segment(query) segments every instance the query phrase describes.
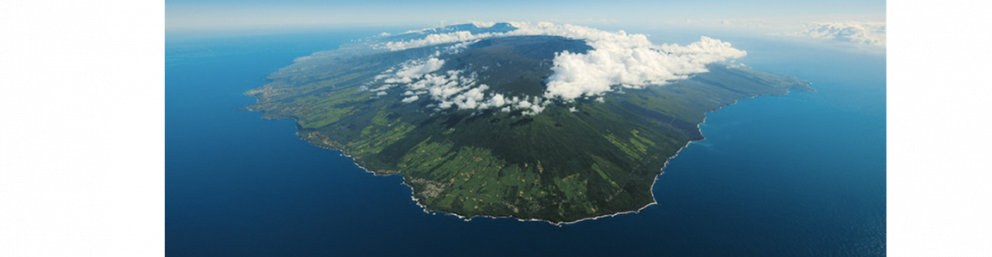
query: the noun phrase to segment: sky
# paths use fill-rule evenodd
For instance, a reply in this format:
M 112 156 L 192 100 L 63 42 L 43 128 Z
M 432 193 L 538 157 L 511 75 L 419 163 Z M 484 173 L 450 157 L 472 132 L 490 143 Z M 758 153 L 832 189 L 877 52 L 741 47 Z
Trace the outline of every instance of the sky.
M 165 0 L 165 32 L 190 31 L 229 30 L 298 28 L 383 27 L 426 27 L 475 21 L 511 21 L 534 22 L 543 21 L 589 25 L 598 24 L 634 26 L 680 27 L 703 26 L 780 27 L 812 22 L 868 21 L 885 22 L 885 0 L 854 0 L 812 1 L 808 0 L 759 0 L 741 1 L 719 0 L 669 1 L 593 1 L 581 0 L 559 1 L 508 0 L 496 1 L 468 1 L 436 0 L 432 1 L 356 0 L 323 1 L 307 0 L 269 1 L 255 0 Z

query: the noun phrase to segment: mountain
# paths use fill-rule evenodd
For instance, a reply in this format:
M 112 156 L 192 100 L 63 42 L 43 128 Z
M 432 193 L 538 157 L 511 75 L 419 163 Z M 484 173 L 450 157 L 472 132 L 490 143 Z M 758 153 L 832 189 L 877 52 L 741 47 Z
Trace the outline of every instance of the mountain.
M 467 24 L 375 38 L 305 57 L 269 76 L 270 83 L 246 93 L 257 98 L 257 103 L 245 108 L 264 112 L 263 118 L 277 119 L 290 118 L 297 120 L 299 136 L 316 146 L 339 150 L 353 158 L 358 165 L 378 175 L 400 175 L 413 190 L 416 201 L 430 211 L 440 211 L 465 217 L 488 216 L 543 220 L 558 223 L 638 210 L 653 203 L 652 185 L 666 163 L 690 142 L 704 139 L 697 126 L 704 121 L 704 114 L 748 97 L 787 94 L 790 89 L 811 90 L 806 83 L 797 78 L 758 71 L 711 56 L 725 52 L 730 45 L 721 42 L 686 46 L 641 46 L 639 36 L 621 32 L 593 34 L 583 27 L 533 26 L 499 22 L 488 27 Z M 620 67 L 606 58 L 620 59 Z

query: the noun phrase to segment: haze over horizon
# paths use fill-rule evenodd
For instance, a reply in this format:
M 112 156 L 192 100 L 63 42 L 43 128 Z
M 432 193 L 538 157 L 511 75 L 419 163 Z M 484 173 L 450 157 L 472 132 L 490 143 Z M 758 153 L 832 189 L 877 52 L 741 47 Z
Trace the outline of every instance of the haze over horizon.
M 169 0 L 165 3 L 165 32 L 238 30 L 400 26 L 421 27 L 483 21 L 553 22 L 586 25 L 594 24 L 630 27 L 717 27 L 766 31 L 778 31 L 814 22 L 885 22 L 885 1 L 863 1 L 845 0 L 828 2 L 804 0 L 799 1 L 761 0 L 742 2 L 736 1 L 710 0 L 674 3 L 650 1 L 633 1 L 620 4 L 589 1 L 543 1 L 538 3 L 515 0 L 485 3 L 442 0 L 413 2 L 388 0 L 355 1 L 351 0 L 329 2 L 308 0 L 294 0 L 277 2 L 256 0 L 242 1 L 218 0 L 207 1 Z
M 209 36 L 216 36 L 234 32 L 268 33 L 304 29 L 381 29 L 385 32 L 400 33 L 396 28 L 415 29 L 476 22 L 547 22 L 588 26 L 606 30 L 646 31 L 660 29 L 720 30 L 754 35 L 820 39 L 826 42 L 834 41 L 861 48 L 875 49 L 868 52 L 888 54 L 888 1 L 858 1 L 848 0 L 824 2 L 807 0 L 795 1 L 771 0 L 730 1 L 722 0 L 686 1 L 632 1 L 604 3 L 591 1 L 555 1 L 528 2 L 516 0 L 493 2 L 469 2 L 442 0 L 413 2 L 389 0 L 358 1 L 354 0 L 325 1 L 305 0 L 272 1 L 262 0 L 237 1 L 225 0 L 192 1 L 188 0 L 166 0 L 164 4 L 163 27 L 166 37 L 182 34 L 197 33 Z

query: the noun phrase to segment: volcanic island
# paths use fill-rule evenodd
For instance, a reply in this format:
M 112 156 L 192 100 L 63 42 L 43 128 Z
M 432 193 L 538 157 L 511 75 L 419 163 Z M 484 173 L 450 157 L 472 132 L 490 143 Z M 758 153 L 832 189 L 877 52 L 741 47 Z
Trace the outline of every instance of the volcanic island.
M 353 159 L 357 165 L 377 175 L 399 175 L 412 190 L 414 200 L 428 212 L 442 212 L 468 219 L 479 216 L 540 220 L 560 224 L 636 211 L 656 203 L 651 189 L 666 163 L 691 142 L 704 139 L 698 125 L 704 122 L 705 114 L 743 99 L 766 95 L 785 95 L 792 89 L 810 91 L 809 83 L 794 77 L 757 71 L 735 61 L 747 54 L 728 43 L 706 37 L 687 45 L 649 43 L 645 35 L 602 31 L 581 26 L 544 23 L 474 23 L 419 30 L 396 35 L 384 34 L 296 59 L 293 64 L 268 75 L 269 84 L 246 92 L 258 101 L 245 109 L 263 112 L 263 119 L 295 119 L 301 138 L 316 146 L 337 150 Z

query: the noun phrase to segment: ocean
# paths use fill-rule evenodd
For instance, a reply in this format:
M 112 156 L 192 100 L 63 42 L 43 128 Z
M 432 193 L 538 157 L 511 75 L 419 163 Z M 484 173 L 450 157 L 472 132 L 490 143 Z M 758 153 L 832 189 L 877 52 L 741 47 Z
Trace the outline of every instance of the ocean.
M 446 256 L 646 255 L 653 256 L 885 256 L 886 244 L 886 65 L 884 53 L 859 51 L 810 41 L 734 35 L 713 36 L 749 52 L 741 62 L 759 70 L 792 75 L 812 82 L 816 92 L 793 92 L 785 96 L 765 96 L 745 100 L 710 113 L 701 128 L 706 140 L 692 144 L 668 165 L 653 188 L 658 204 L 634 213 L 558 227 L 542 222 L 521 222 L 514 219 L 477 218 L 467 222 L 452 216 L 425 213 L 411 199 L 411 192 L 398 176 L 380 177 L 367 173 L 338 152 L 314 147 L 298 138 L 293 120 L 261 120 L 261 113 L 239 110 L 255 101 L 242 93 L 265 84 L 266 75 L 312 52 L 334 48 L 353 39 L 374 35 L 381 31 L 337 30 L 203 38 L 166 37 L 166 64 L 166 200 L 166 256 L 344 256 L 423 255 Z M 672 35 L 659 32 L 651 36 L 688 44 L 696 35 Z

